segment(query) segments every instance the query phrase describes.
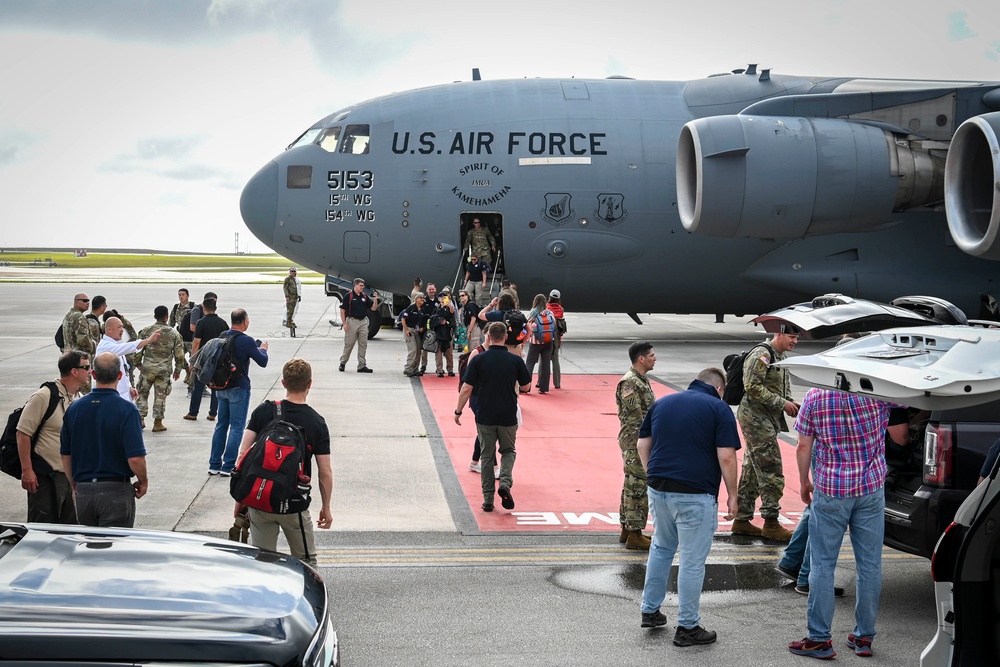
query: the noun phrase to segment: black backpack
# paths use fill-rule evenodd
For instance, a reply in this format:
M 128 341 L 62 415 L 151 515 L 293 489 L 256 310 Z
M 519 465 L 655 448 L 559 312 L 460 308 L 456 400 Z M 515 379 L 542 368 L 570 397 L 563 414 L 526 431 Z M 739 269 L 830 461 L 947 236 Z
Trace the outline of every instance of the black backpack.
M 230 495 L 238 502 L 261 511 L 278 514 L 292 514 L 306 510 L 310 503 L 310 478 L 304 474 L 304 465 L 311 453 L 306 441 L 304 428 L 283 420 L 281 401 L 271 401 L 276 416 L 257 436 L 256 440 L 239 461 L 230 481 Z
M 65 342 L 63 330 L 63 326 L 60 324 L 55 333 L 54 338 L 55 343 L 60 350 L 64 349 Z
M 179 332 L 183 342 L 192 342 L 194 337 L 194 332 L 191 331 L 191 310 L 188 310 L 183 317 L 179 325 Z
M 464 376 L 467 369 L 472 350 L 470 350 L 461 354 L 458 359 L 458 388 L 460 392 L 464 381 Z M 472 349 L 478 350 L 481 353 L 485 351 L 484 345 L 479 345 Z
M 527 318 L 520 310 L 514 309 L 504 313 L 504 322 L 507 328 L 507 336 L 504 344 L 514 346 L 520 344 L 527 336 Z
M 209 389 L 220 390 L 234 388 L 244 375 L 243 367 L 238 363 L 235 354 L 235 342 L 240 333 L 227 337 L 223 346 L 211 380 L 208 384 Z
M 23 411 L 23 406 L 16 409 L 9 415 L 6 426 L 0 439 L 0 470 L 5 473 L 17 479 L 21 479 L 21 464 L 16 440 L 17 426 Z M 49 404 L 35 432 L 31 437 L 32 465 L 37 475 L 52 474 L 52 467 L 40 457 L 36 455 L 34 450 L 41 429 L 54 412 L 60 399 L 59 391 L 54 381 L 42 383 L 41 387 L 48 387 L 50 394 Z
M 723 364 L 726 375 L 726 383 L 722 399 L 730 405 L 739 405 L 745 394 L 745 389 L 743 373 L 744 364 L 748 356 L 757 349 L 766 349 L 772 364 L 774 360 L 774 354 L 770 346 L 766 344 L 761 344 L 748 350 L 728 355 L 724 359 Z

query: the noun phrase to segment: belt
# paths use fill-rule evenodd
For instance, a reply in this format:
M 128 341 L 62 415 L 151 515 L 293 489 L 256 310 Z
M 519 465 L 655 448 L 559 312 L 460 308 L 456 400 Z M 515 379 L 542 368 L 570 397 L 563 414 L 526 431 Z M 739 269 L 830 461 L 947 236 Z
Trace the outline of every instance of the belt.
M 106 477 L 102 478 L 90 478 L 81 480 L 79 483 L 92 483 L 96 484 L 105 483 L 114 483 L 121 484 L 130 482 L 130 478 L 118 477 Z

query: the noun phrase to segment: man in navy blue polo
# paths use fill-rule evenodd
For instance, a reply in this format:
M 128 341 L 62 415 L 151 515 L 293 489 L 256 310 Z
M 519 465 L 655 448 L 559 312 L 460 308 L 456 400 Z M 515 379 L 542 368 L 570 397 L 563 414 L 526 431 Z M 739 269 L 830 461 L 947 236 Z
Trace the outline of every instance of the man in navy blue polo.
M 144 445 L 138 410 L 134 403 L 119 396 L 117 385 L 122 375 L 120 360 L 114 352 L 104 352 L 94 358 L 93 371 L 96 387 L 88 395 L 73 402 L 66 411 L 62 425 L 60 448 L 64 470 L 73 489 L 78 520 L 81 525 L 133 528 L 135 517 L 135 500 L 144 496 L 148 487 Z
M 642 602 L 642 628 L 666 625 L 666 616 L 660 611 L 674 554 L 679 553 L 678 578 L 678 626 L 672 642 L 678 646 L 713 643 L 717 634 L 701 626 L 699 610 L 706 561 L 718 523 L 718 495 L 721 481 L 725 480 L 728 496 L 727 521 L 736 515 L 738 507 L 735 451 L 741 447 L 735 418 L 730 408 L 721 398 L 726 382 L 724 370 L 709 368 L 702 371 L 686 390 L 658 399 L 648 411 L 640 428 L 637 448 L 641 462 L 647 473 L 647 491 L 654 520 L 654 533 L 648 559 Z
M 235 337 L 234 354 L 237 366 L 243 371 L 235 387 L 216 391 L 218 399 L 218 420 L 213 434 L 208 474 L 213 475 L 231 476 L 236 466 L 237 456 L 243 433 L 247 420 L 251 389 L 249 374 L 249 362 L 251 358 L 259 367 L 266 367 L 268 362 L 268 342 L 263 342 L 259 347 L 254 339 L 245 334 L 249 324 L 248 313 L 240 307 L 231 312 L 231 329 L 223 333 L 220 338 Z

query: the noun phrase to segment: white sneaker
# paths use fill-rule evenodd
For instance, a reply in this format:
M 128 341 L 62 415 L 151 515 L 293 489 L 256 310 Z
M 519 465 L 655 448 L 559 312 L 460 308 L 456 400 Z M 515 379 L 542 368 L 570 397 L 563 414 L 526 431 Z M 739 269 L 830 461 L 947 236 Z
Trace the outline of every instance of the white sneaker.
M 481 473 L 481 466 L 480 462 L 472 462 L 469 466 L 469 470 L 476 473 Z

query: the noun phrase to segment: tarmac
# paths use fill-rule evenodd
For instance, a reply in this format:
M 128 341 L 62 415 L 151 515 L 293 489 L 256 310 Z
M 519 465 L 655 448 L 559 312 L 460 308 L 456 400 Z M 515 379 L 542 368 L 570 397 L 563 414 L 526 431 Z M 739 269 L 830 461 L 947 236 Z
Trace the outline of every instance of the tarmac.
M 318 547 L 332 534 L 394 531 L 473 534 L 599 532 L 616 531 L 621 474 L 614 395 L 616 380 L 628 367 L 627 346 L 636 339 L 653 341 L 659 361 L 651 376 L 660 394 L 686 387 L 701 368 L 720 365 L 723 357 L 765 337 L 745 316 L 717 323 L 712 315 L 642 315 L 643 327 L 622 314 L 574 314 L 572 295 L 564 295 L 569 330 L 562 349 L 563 389 L 521 398 L 526 420 L 519 437 L 515 511 L 482 516 L 478 476 L 468 471 L 474 428 L 471 412 L 458 428 L 452 420 L 458 380 L 429 374 L 418 380 L 402 376 L 405 350 L 401 331 L 385 328 L 368 344 L 367 361 L 374 374 L 357 374 L 356 350 L 344 373 L 336 372 L 343 346 L 343 332 L 329 320 L 339 318 L 339 301 L 325 296 L 320 286 L 305 286 L 294 339 L 281 325 L 284 312 L 281 285 L 212 284 L 178 282 L 173 285 L 112 283 L 0 284 L 0 370 L 6 380 L 0 388 L 0 411 L 9 415 L 41 382 L 57 377 L 54 333 L 78 291 L 104 296 L 139 329 L 151 323 L 154 306 L 175 304 L 177 287 L 187 287 L 196 302 L 208 289 L 220 293 L 219 313 L 225 317 L 234 306 L 246 308 L 251 319 L 248 334 L 269 342 L 269 365 L 264 369 L 251 364 L 252 403 L 283 396 L 279 374 L 286 359 L 299 356 L 313 364 L 314 379 L 309 401 L 326 419 L 331 431 L 334 472 L 333 529 L 317 532 Z M 223 535 L 232 524 L 232 504 L 226 479 L 206 475 L 209 444 L 215 423 L 207 421 L 207 397 L 196 422 L 182 420 L 188 404 L 183 383 L 176 383 L 167 401 L 166 432 L 144 431 L 150 482 L 148 495 L 137 502 L 137 527 Z M 0 521 L 24 521 L 25 495 L 16 479 L 0 478 Z M 797 520 L 796 489 L 790 484 L 782 519 L 790 528 Z M 785 443 L 786 478 L 795 480 L 791 441 Z M 826 347 L 823 343 L 803 342 L 798 349 Z M 94 280 L 118 280 L 103 273 Z

